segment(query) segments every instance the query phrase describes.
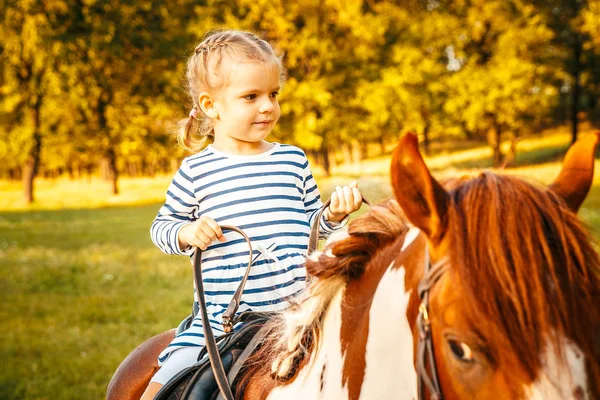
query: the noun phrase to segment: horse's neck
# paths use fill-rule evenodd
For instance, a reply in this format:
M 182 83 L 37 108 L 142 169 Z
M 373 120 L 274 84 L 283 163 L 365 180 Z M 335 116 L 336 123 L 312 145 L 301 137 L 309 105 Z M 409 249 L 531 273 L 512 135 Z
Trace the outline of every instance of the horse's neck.
M 269 394 L 268 399 L 313 398 L 347 398 L 347 391 L 342 386 L 342 374 L 343 356 L 341 352 L 340 334 L 341 322 L 341 305 L 343 294 L 343 288 L 334 296 L 324 317 L 323 328 L 318 351 L 312 355 L 308 364 L 300 370 L 291 383 L 276 388 Z
M 397 257 L 400 248 L 393 249 L 378 256 L 370 265 L 379 265 L 366 272 L 361 279 L 350 282 L 335 295 L 325 315 L 319 349 L 291 383 L 277 388 L 269 395 L 268 399 L 311 398 L 350 398 L 354 399 L 391 398 L 416 398 L 416 375 L 413 362 L 413 333 L 407 318 L 407 311 L 411 297 L 410 285 L 406 283 L 406 271 L 401 262 L 402 257 Z

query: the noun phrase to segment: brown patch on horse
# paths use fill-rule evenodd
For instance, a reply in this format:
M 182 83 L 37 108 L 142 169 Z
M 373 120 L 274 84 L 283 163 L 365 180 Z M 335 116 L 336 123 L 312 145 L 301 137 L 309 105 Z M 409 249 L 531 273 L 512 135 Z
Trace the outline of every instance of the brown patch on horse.
M 408 228 L 402 211 L 396 201 L 390 200 L 384 204 L 374 207 L 372 211 L 349 228 L 349 234 L 355 240 L 341 241 L 333 244 L 331 249 L 338 262 L 329 268 L 321 264 L 320 277 L 329 274 L 345 274 L 349 279 L 343 295 L 340 339 L 344 363 L 342 374 L 342 385 L 348 385 L 349 399 L 359 399 L 366 367 L 366 348 L 369 330 L 369 317 L 372 301 L 379 282 L 396 256 L 396 250 L 392 253 L 383 251 L 386 248 L 401 249 Z M 328 257 L 324 257 L 324 263 L 332 259 Z
M 318 300 L 321 296 L 312 296 L 315 291 L 327 292 L 326 297 L 331 297 L 331 290 L 327 289 L 328 285 L 335 288 L 340 282 L 344 282 L 347 291 L 349 283 L 351 292 L 358 292 L 358 280 L 364 277 L 368 262 L 384 248 L 397 241 L 408 229 L 402 211 L 395 200 L 391 199 L 374 207 L 369 211 L 349 224 L 348 237 L 329 245 L 317 259 L 308 259 L 306 263 L 307 271 L 313 280 L 309 285 L 305 301 Z M 303 328 L 303 336 L 296 340 L 302 351 L 297 353 L 292 362 L 293 367 L 288 376 L 274 376 L 271 367 L 276 359 L 283 353 L 294 353 L 295 349 L 288 349 L 288 342 L 281 340 L 285 330 L 285 315 L 289 313 L 301 313 L 303 306 L 302 302 L 281 314 L 269 323 L 271 330 L 261 348 L 248 362 L 248 367 L 240 380 L 239 394 L 246 395 L 245 390 L 255 391 L 252 380 L 259 375 L 263 386 L 267 384 L 269 392 L 274 386 L 290 384 L 297 376 L 299 371 L 309 362 L 311 354 L 318 349 L 321 333 L 322 320 L 325 309 L 315 318 L 308 322 L 310 326 Z M 352 330 L 348 331 L 346 327 L 349 321 L 348 312 L 353 305 L 347 302 L 348 295 L 342 306 L 342 346 L 347 348 Z M 359 395 L 363 376 L 354 380 L 348 372 L 347 379 L 355 394 L 357 387 Z M 364 329 L 364 334 L 368 336 L 368 325 L 356 324 Z M 374 294 L 378 281 L 373 281 L 374 288 L 370 292 Z M 264 376 L 270 377 L 269 383 L 265 382 Z M 322 299 L 328 303 L 332 298 Z M 365 335 L 363 350 L 366 346 L 366 339 Z M 379 280 L 383 274 L 384 270 L 379 274 Z M 371 280 L 370 276 L 364 279 Z M 364 362 L 364 350 L 362 356 Z M 364 377 L 364 367 L 362 373 Z
M 514 177 L 485 172 L 477 177 L 452 186 L 448 211 L 448 236 L 452 267 L 464 292 L 463 299 L 478 299 L 463 305 L 477 325 L 473 327 L 489 343 L 504 343 L 518 359 L 532 382 L 542 367 L 540 358 L 548 339 L 561 354 L 560 337 L 567 337 L 578 345 L 591 365 L 591 382 L 600 382 L 600 353 L 593 347 L 600 325 L 600 260 L 592 245 L 593 240 L 563 199 L 552 190 Z M 508 352 L 492 349 L 491 358 L 498 359 Z M 506 340 L 516 337 L 521 340 Z
M 349 281 L 346 287 L 342 304 L 342 313 L 340 338 L 344 362 L 342 376 L 342 383 L 348 386 L 349 399 L 359 399 L 366 369 L 366 348 L 368 339 L 372 301 L 380 281 L 396 257 L 398 250 L 402 247 L 408 228 L 402 230 L 396 240 L 382 252 L 378 252 L 369 263 L 367 269 L 363 273 L 360 278 Z M 401 290 L 405 288 L 397 288 Z

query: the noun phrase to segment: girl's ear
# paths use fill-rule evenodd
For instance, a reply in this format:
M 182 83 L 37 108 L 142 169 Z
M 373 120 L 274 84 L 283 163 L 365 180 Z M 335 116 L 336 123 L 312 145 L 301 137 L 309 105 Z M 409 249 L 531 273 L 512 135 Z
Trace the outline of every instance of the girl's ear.
M 218 117 L 218 112 L 215 106 L 215 103 L 210 94 L 206 92 L 203 92 L 199 95 L 198 102 L 202 111 L 210 118 L 214 119 Z

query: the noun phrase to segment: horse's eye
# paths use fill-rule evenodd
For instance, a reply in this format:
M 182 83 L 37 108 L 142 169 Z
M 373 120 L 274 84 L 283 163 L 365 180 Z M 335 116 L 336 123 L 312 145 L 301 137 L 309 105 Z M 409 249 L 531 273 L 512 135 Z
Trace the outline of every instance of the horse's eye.
M 460 342 L 455 340 L 449 339 L 448 342 L 450 348 L 454 356 L 460 361 L 466 362 L 470 362 L 474 361 L 473 353 L 471 349 L 468 345 L 463 342 Z

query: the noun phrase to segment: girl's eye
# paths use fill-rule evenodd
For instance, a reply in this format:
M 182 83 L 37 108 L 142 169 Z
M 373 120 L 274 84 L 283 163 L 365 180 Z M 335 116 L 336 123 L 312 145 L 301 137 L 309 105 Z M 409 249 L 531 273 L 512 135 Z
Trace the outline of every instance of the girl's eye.
M 256 94 L 250 94 L 245 96 L 244 95 L 244 99 L 249 100 L 253 100 L 257 98 Z
M 276 98 L 279 94 L 279 92 L 275 91 L 276 92 L 272 92 L 270 96 L 272 98 Z
M 459 342 L 455 340 L 448 340 L 448 344 L 453 354 L 459 361 L 466 362 L 470 362 L 474 361 L 473 353 L 471 349 L 468 345 L 463 342 Z

